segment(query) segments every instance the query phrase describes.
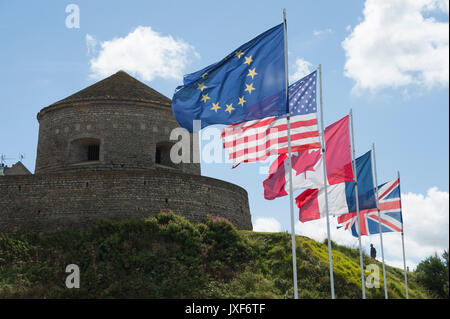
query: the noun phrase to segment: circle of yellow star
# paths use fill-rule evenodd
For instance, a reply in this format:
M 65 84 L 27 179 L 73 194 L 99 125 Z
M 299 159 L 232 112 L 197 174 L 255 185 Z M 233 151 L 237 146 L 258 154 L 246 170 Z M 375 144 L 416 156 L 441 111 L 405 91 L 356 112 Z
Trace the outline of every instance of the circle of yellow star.
M 253 81 L 254 77 L 255 76 L 259 73 L 256 73 L 255 69 L 257 68 L 252 68 L 254 69 L 249 69 L 249 72 L 247 76 L 251 76 Z
M 244 99 L 244 95 L 241 99 L 241 97 L 239 97 L 238 96 L 239 102 L 237 103 L 243 107 L 245 102 L 247 101 Z
M 203 91 L 203 89 L 204 89 L 208 87 L 204 85 L 204 81 L 203 83 L 199 83 L 197 89 Z
M 202 73 L 201 78 L 204 78 L 207 74 L 208 76 L 208 72 L 207 72 L 203 74 Z
M 201 102 L 202 100 L 205 104 L 207 100 L 211 98 L 208 96 L 208 92 L 207 94 L 202 94 Z
M 215 103 L 212 103 L 213 107 L 211 107 L 211 110 L 214 110 L 217 114 L 218 109 L 222 108 L 219 106 L 219 102 Z
M 254 86 L 253 88 L 253 83 L 249 84 L 251 85 L 247 84 L 244 85 L 246 85 L 246 89 L 243 91 L 248 91 L 250 95 L 252 92 L 252 90 L 255 90 Z
M 226 108 L 225 112 L 229 112 L 230 115 L 232 113 L 230 112 L 236 108 L 234 108 L 232 107 L 232 103 L 230 104 L 226 104 Z
M 235 56 L 239 58 L 240 60 L 241 55 L 245 54 L 240 50 L 236 52 L 235 51 Z
M 245 59 L 244 65 L 245 64 L 251 65 L 249 64 L 253 61 L 252 56 L 248 56 L 250 57 L 244 57 Z

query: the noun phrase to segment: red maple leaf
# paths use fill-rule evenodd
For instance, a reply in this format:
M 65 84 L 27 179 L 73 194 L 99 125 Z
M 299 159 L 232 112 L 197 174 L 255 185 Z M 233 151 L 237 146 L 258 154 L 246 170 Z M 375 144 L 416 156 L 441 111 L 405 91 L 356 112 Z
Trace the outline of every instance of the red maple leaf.
M 295 155 L 292 156 L 292 166 L 295 171 L 296 171 L 296 175 L 303 173 L 307 174 L 305 173 L 308 171 L 314 171 L 314 167 L 319 160 L 321 156 L 320 150 L 303 150 L 305 151 L 300 151 Z

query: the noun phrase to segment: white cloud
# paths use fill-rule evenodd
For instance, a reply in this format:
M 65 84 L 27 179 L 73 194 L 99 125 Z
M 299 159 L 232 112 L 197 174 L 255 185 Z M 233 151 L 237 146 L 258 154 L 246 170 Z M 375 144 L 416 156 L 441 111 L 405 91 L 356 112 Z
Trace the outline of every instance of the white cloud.
M 88 56 L 95 55 L 97 51 L 96 50 L 97 45 L 97 41 L 94 36 L 87 34 L 86 33 L 85 39 L 87 48 L 87 52 Z
M 402 200 L 404 213 L 403 215 L 405 227 L 405 239 L 406 249 L 411 248 L 410 251 L 411 256 L 425 257 L 437 251 L 441 251 L 449 248 L 449 193 L 440 191 L 435 187 L 429 189 L 426 195 L 410 193 L 402 195 Z
M 124 37 L 113 38 L 112 40 L 101 42 L 100 46 L 101 48 L 97 56 L 93 57 L 90 61 L 91 77 L 98 79 L 103 78 L 112 74 L 119 70 L 123 70 L 132 74 L 146 81 L 150 81 L 157 77 L 165 79 L 173 79 L 178 80 L 182 79 L 185 68 L 192 57 L 199 57 L 193 46 L 181 40 L 176 40 L 171 36 L 163 36 L 151 29 L 151 27 L 140 26 Z
M 354 27 L 352 33 L 341 43 L 346 53 L 345 75 L 356 82 L 355 90 L 366 89 L 374 90 L 382 88 L 391 87 L 396 88 L 412 84 L 423 85 L 429 88 L 435 86 L 443 86 L 449 83 L 449 24 L 445 22 L 438 22 L 434 17 L 424 17 L 424 13 L 440 12 L 448 14 L 448 0 L 366 0 L 364 11 L 364 18 L 361 23 Z
M 425 9 L 429 11 L 431 11 L 438 10 L 448 14 L 449 12 L 449 0 L 436 0 L 427 3 Z
M 428 190 L 426 195 L 410 193 L 402 194 L 403 217 L 404 221 L 405 251 L 407 265 L 412 270 L 422 260 L 436 252 L 440 255 L 449 248 L 449 193 L 440 191 L 435 187 Z M 385 259 L 387 264 L 401 268 L 403 268 L 403 259 L 401 241 L 401 235 L 398 233 L 383 233 L 383 239 Z M 324 218 L 319 220 L 296 224 L 296 232 L 297 234 L 309 237 L 321 242 L 327 237 L 326 224 L 326 219 Z M 330 218 L 330 223 L 331 239 L 341 245 L 357 248 L 358 244 L 357 238 L 353 237 L 350 232 L 342 229 L 336 229 L 336 218 Z M 380 238 L 378 234 L 368 236 L 362 236 L 362 249 L 368 254 L 370 243 L 373 243 L 377 250 L 377 259 L 381 261 L 381 253 Z
M 281 224 L 274 218 L 257 218 L 255 222 L 253 224 L 253 231 L 260 232 L 281 232 Z
M 309 62 L 301 58 L 297 58 L 295 62 L 295 65 L 294 70 L 289 76 L 289 82 L 292 83 L 311 73 L 312 71 L 313 65 Z
M 325 34 L 330 34 L 334 31 L 330 28 L 325 28 L 327 29 L 319 30 L 313 30 L 313 35 L 317 37 L 321 36 Z

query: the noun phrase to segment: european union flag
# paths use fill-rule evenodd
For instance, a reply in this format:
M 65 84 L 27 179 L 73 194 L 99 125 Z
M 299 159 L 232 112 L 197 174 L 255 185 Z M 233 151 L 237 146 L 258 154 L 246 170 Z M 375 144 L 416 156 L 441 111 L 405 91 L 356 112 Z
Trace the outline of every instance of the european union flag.
M 284 37 L 283 23 L 268 30 L 257 37 L 241 46 L 222 60 L 194 73 L 189 74 L 184 77 L 184 85 L 178 86 L 172 100 L 172 108 L 174 115 L 180 125 L 192 133 L 194 120 L 201 120 L 201 128 L 214 124 L 224 124 L 228 125 L 287 113 L 285 90 Z

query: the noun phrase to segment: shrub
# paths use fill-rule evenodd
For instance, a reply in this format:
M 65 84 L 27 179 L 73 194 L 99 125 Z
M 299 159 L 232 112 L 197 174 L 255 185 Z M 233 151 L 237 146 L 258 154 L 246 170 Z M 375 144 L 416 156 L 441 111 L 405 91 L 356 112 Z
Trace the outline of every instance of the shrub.
M 448 255 L 448 250 L 443 252 L 442 259 L 436 254 L 427 258 L 418 264 L 417 269 L 416 267 L 417 280 L 425 287 L 435 296 L 439 298 L 449 298 L 449 278 Z

